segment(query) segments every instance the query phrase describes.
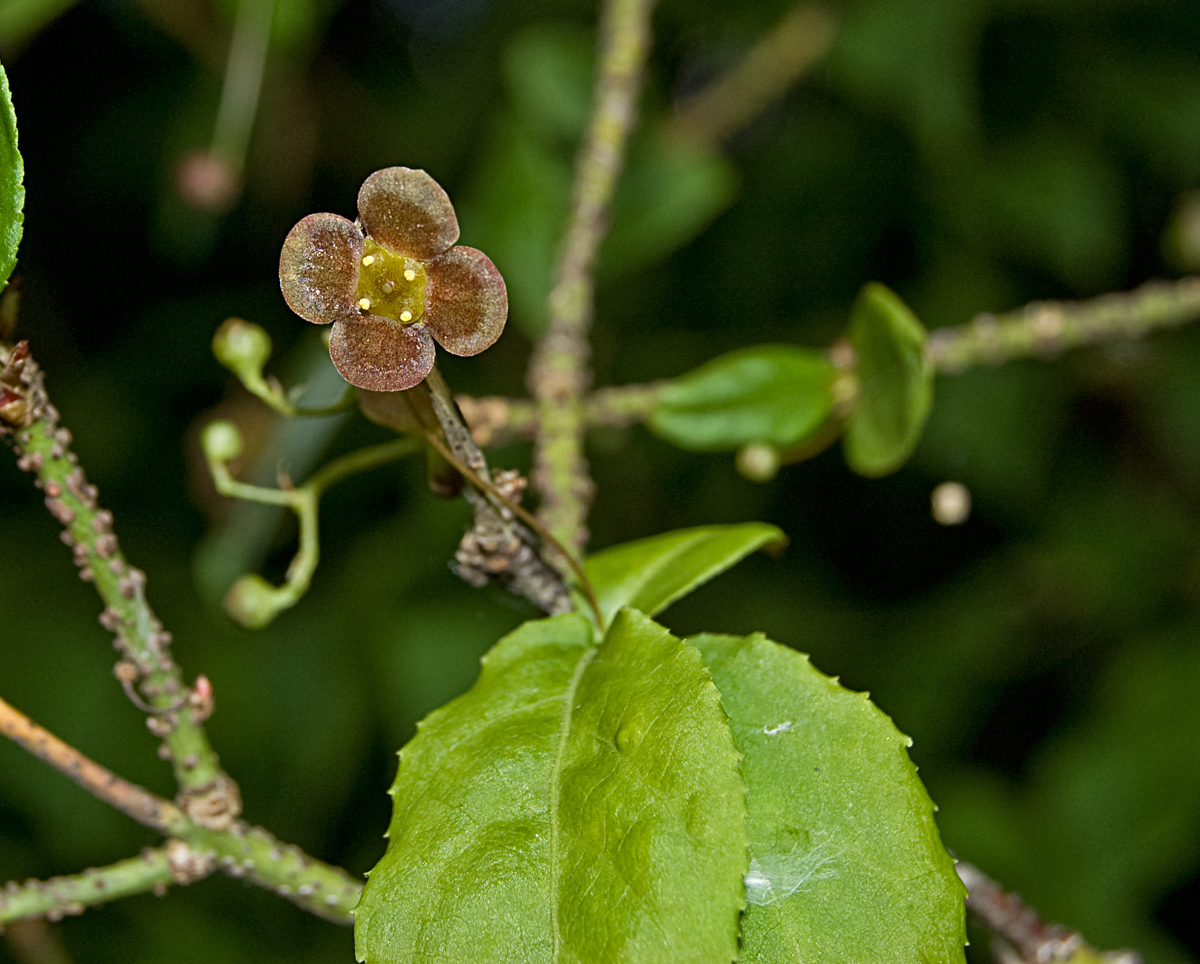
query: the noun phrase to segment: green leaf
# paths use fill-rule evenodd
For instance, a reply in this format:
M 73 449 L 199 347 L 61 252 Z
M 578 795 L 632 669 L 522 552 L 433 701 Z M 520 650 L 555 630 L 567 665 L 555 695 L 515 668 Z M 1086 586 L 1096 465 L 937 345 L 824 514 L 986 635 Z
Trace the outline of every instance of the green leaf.
M 895 472 L 908 458 L 916 446 L 932 403 L 932 367 L 924 358 L 923 349 L 926 336 L 924 328 L 898 296 L 879 283 L 865 285 L 852 308 L 848 337 L 857 357 L 858 397 L 844 435 L 844 455 L 849 466 L 860 475 L 875 477 Z
M 747 906 L 742 919 L 742 961 L 748 964 L 859 964 L 962 963 L 965 938 L 962 886 L 934 825 L 933 807 L 905 751 L 910 742 L 863 694 L 850 692 L 813 668 L 805 656 L 757 634 L 746 638 L 705 634 L 687 640 L 700 650 L 713 675 L 730 719 L 746 782 L 751 864 L 746 879 Z
M 831 387 L 837 372 L 827 358 L 813 350 L 783 345 L 760 345 L 727 353 L 668 383 L 659 394 L 648 422 L 653 431 L 682 448 L 703 451 L 731 450 L 749 442 L 767 442 L 783 448 L 798 443 L 818 429 L 827 418 L 832 406 Z
M 358 959 L 377 964 L 435 960 L 444 964 L 563 962 L 727 964 L 737 956 L 737 925 L 747 864 L 743 786 L 729 729 L 714 685 L 697 652 L 639 613 L 625 610 L 599 646 L 590 646 L 592 627 L 574 614 L 526 624 L 499 642 L 485 658 L 480 678 L 469 692 L 427 717 L 401 754 L 387 854 L 372 872 L 355 915 Z
M 725 525 L 713 525 L 674 531 L 608 548 L 589 557 L 584 565 L 584 570 L 596 593 L 606 626 L 623 606 L 628 606 L 653 616 L 675 601 L 734 565 L 755 550 L 767 546 L 783 547 L 787 537 L 776 527 L 761 522 Z
M 22 234 L 25 193 L 23 182 L 23 163 L 18 148 L 17 125 L 6 74 L 0 65 L 0 290 L 4 287 L 15 266 L 17 251 Z

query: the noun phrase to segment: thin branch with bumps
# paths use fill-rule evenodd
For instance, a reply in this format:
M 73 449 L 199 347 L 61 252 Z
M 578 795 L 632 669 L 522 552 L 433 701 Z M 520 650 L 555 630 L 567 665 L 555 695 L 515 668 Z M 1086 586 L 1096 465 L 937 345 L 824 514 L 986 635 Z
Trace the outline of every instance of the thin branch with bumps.
M 0 733 L 59 770 L 93 795 L 145 825 L 171 838 L 164 847 L 110 866 L 43 882 L 10 883 L 0 894 L 0 924 L 33 916 L 56 918 L 120 897 L 147 891 L 158 891 L 168 883 L 187 884 L 203 879 L 218 869 L 273 891 L 312 913 L 345 925 L 352 922 L 351 914 L 363 885 L 340 868 L 318 861 L 294 846 L 280 842 L 269 833 L 223 814 L 210 814 L 204 823 L 167 801 L 107 770 L 0 699 Z
M 584 429 L 582 399 L 590 381 L 588 337 L 594 309 L 594 273 L 599 245 L 607 232 L 610 206 L 636 117 L 644 64 L 650 45 L 650 17 L 654 0 L 605 0 L 601 16 L 598 72 L 591 118 L 576 162 L 571 212 L 549 302 L 550 325 L 537 347 L 529 368 L 528 385 L 537 403 L 538 418 L 532 481 L 541 499 L 539 514 L 554 537 L 571 551 L 582 552 L 587 540 L 586 516 L 594 493 L 583 448 Z
M 81 579 L 93 583 L 106 606 L 99 618 L 103 627 L 114 634 L 114 645 L 123 656 L 115 671 L 126 690 L 148 714 L 147 725 L 162 741 L 160 754 L 171 761 L 180 791 L 180 804 L 185 811 L 203 814 L 218 810 L 236 818 L 241 807 L 236 785 L 223 771 L 201 724 L 212 711 L 212 687 L 202 678 L 189 688 L 171 654 L 171 638 L 151 608 L 145 596 L 146 575 L 126 560 L 113 529 L 113 514 L 99 506 L 97 488 L 89 482 L 72 449 L 72 434 L 59 424 L 59 414 L 46 393 L 42 372 L 30 355 L 26 341 L 9 348 L 0 346 L 0 435 L 11 436 L 18 467 L 35 475 L 35 485 L 45 493 L 45 506 L 63 528 L 61 538 L 70 548 Z
M 1141 957 L 1131 949 L 1101 952 L 1088 945 L 1080 933 L 1058 924 L 1045 922 L 1015 894 L 1007 891 L 972 864 L 959 860 L 956 865 L 957 873 L 967 888 L 966 909 L 997 936 L 994 955 L 999 964 L 1142 964 Z
M 1190 276 L 1174 281 L 1151 281 L 1129 292 L 1112 293 L 1077 302 L 1037 301 L 1002 314 L 982 313 L 966 324 L 932 330 L 926 343 L 926 355 L 937 374 L 955 375 L 975 367 L 993 366 L 1024 358 L 1050 358 L 1075 347 L 1143 338 L 1157 331 L 1178 327 L 1200 318 L 1200 277 Z M 459 396 L 458 401 L 478 445 L 495 446 L 536 437 L 539 415 L 538 403 L 523 399 Z M 621 427 L 645 421 L 653 411 L 659 394 L 666 381 L 601 388 L 582 400 L 582 421 L 586 428 Z

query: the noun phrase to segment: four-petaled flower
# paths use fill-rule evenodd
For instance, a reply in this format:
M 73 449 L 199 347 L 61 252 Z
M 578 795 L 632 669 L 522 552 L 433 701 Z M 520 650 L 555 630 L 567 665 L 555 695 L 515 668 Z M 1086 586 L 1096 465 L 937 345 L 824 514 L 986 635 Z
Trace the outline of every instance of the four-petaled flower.
M 391 392 L 412 388 L 428 375 L 434 364 L 434 340 L 453 355 L 470 356 L 487 349 L 500 336 L 507 318 L 507 294 L 503 279 L 490 259 L 476 248 L 454 246 L 460 231 L 452 204 L 443 189 L 425 171 L 392 166 L 374 173 L 365 180 L 358 195 L 358 222 L 330 213 L 310 214 L 293 227 L 283 245 L 280 262 L 280 284 L 285 301 L 294 312 L 314 324 L 333 324 L 329 347 L 334 366 L 349 383 L 363 389 Z

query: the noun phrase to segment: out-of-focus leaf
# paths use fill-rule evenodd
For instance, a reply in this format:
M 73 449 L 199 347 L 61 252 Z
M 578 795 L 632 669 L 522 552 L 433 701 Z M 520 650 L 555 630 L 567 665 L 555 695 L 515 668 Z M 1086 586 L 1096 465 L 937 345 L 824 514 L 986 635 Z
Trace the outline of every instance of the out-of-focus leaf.
M 846 690 L 811 666 L 807 657 L 757 634 L 747 637 L 701 635 L 688 640 L 701 651 L 719 689 L 740 752 L 746 781 L 751 864 L 745 879 L 747 904 L 742 920 L 742 961 L 750 964 L 805 961 L 814 964 L 962 962 L 965 939 L 962 886 L 932 820 L 934 808 L 905 751 L 910 742 L 864 695 Z
M 932 368 L 923 356 L 925 329 L 898 296 L 879 283 L 870 283 L 863 288 L 852 309 L 848 336 L 856 354 L 859 393 L 844 436 L 844 450 L 847 463 L 857 473 L 873 477 L 893 473 L 908 459 L 917 443 L 932 402 Z
M 787 537 L 775 526 L 762 523 L 745 523 L 729 525 L 714 525 L 674 531 L 608 548 L 588 558 L 583 568 L 596 593 L 606 625 L 622 607 L 628 606 L 653 615 L 738 562 L 752 552 L 765 546 L 783 546 Z
M 1181 881 L 1194 876 L 1198 833 L 1194 814 L 1200 805 L 1200 704 L 1193 698 L 1200 681 L 1200 624 L 1190 617 L 1137 638 L 1102 671 L 1077 719 L 1039 749 L 1019 784 L 973 768 L 961 771 L 942 793 L 945 837 L 958 852 L 970 854 L 1052 920 L 1068 921 L 1098 947 L 1136 947 L 1145 960 L 1176 964 L 1195 960 L 1163 928 L 1152 908 Z
M 575 142 L 582 134 L 592 100 L 594 40 L 588 31 L 573 25 L 536 24 L 518 34 L 505 48 L 502 63 L 509 99 L 523 123 L 532 131 Z
M 1044 273 L 1048 268 L 1081 292 L 1092 293 L 1098 286 L 1121 283 L 1128 228 L 1118 171 L 1099 150 L 1077 136 L 1040 137 L 1011 142 L 964 178 L 950 182 L 949 210 L 962 233 L 984 232 L 1005 258 L 1029 265 Z
M 652 137 L 634 143 L 626 170 L 614 201 L 612 229 L 601 250 L 601 276 L 605 279 L 630 272 L 665 257 L 688 243 L 734 201 L 738 178 L 731 162 L 721 153 L 710 147 L 672 138 Z
M 877 0 L 854 6 L 839 29 L 828 63 L 835 82 L 855 97 L 891 115 L 904 124 L 924 153 L 941 162 L 956 163 L 969 154 L 979 123 L 976 101 L 977 51 L 981 4 L 963 0 L 926 0 L 915 5 L 907 0 Z
M 17 251 L 22 236 L 25 193 L 23 181 L 24 172 L 22 159 L 18 149 L 18 139 L 16 118 L 6 74 L 0 65 L 0 290 L 4 287 L 15 266 Z
M 510 120 L 501 120 L 487 145 L 478 177 L 458 211 L 465 238 L 489 254 L 505 278 L 513 323 L 532 338 L 540 334 L 547 322 L 547 298 L 550 290 L 562 226 L 569 209 L 571 170 L 569 157 L 530 135 L 523 126 Z
M 0 5 L 0 47 L 8 48 L 21 43 L 33 36 L 38 31 L 72 6 L 77 0 L 5 0 Z
M 828 416 L 832 406 L 831 387 L 837 372 L 827 358 L 814 350 L 784 345 L 761 345 L 727 353 L 668 383 L 660 392 L 647 424 L 658 434 L 681 447 L 702 451 L 730 450 L 749 442 L 764 442 L 783 447 L 794 445 L 818 429 Z
M 737 956 L 737 920 L 747 862 L 743 787 L 729 729 L 711 678 L 697 652 L 636 611 L 625 610 L 599 646 L 591 647 L 592 628 L 581 616 L 568 615 L 526 624 L 494 646 L 473 689 L 425 719 L 416 738 L 402 751 L 387 853 L 371 875 L 356 915 L 357 954 L 370 963 L 435 960 L 443 962 L 707 962 L 725 964 Z

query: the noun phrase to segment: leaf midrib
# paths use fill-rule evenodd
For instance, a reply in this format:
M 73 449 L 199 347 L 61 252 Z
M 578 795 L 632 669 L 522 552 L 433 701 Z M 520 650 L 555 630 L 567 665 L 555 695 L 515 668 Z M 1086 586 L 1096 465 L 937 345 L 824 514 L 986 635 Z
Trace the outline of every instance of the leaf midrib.
M 576 691 L 588 666 L 599 650 L 592 645 L 580 658 L 569 682 L 564 698 L 564 706 L 560 726 L 559 741 L 550 776 L 550 809 L 549 813 L 550 835 L 550 907 L 552 938 L 552 961 L 557 962 L 559 958 L 560 936 L 558 916 L 559 866 L 558 854 L 560 785 L 561 771 L 569 735 Z

